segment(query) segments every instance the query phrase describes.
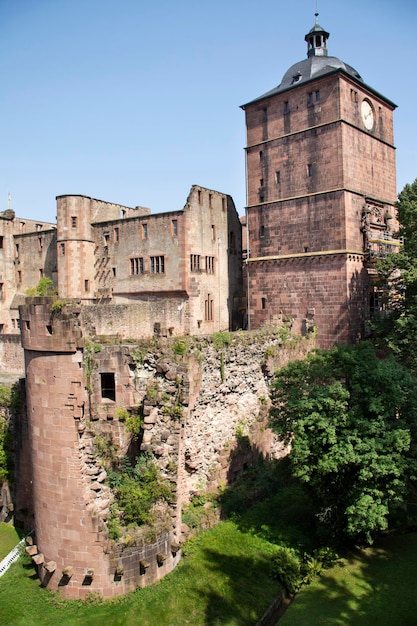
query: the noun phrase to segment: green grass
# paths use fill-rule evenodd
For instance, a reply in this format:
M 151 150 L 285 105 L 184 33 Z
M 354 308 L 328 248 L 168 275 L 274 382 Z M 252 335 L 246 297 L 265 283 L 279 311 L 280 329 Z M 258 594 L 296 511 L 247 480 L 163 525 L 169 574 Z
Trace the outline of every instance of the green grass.
M 241 532 L 232 521 L 221 523 L 211 530 L 201 534 L 189 542 L 186 555 L 175 570 L 158 584 L 135 592 L 117 600 L 93 604 L 63 601 L 59 597 L 40 587 L 34 569 L 23 560 L 13 565 L 0 580 L 0 622 L 2 626 L 65 625 L 92 626 L 104 624 L 108 626 L 185 626 L 253 626 L 261 616 L 279 591 L 278 584 L 269 577 L 270 559 L 276 548 L 265 540 Z
M 17 532 L 13 526 L 4 522 L 0 522 L 0 561 L 20 542 L 20 538 Z
M 379 626 L 414 626 L 417 622 L 416 568 L 417 558 L 417 533 L 380 539 L 374 547 L 357 553 L 330 570 L 299 593 L 279 623 L 283 626 L 368 626 L 372 624 Z

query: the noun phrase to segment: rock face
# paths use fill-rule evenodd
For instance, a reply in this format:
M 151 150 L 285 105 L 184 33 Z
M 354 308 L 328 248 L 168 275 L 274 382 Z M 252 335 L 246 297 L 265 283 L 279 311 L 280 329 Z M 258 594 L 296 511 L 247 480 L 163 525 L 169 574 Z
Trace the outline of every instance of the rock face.
M 90 590 L 109 597 L 152 583 L 171 571 L 180 558 L 183 529 L 181 515 L 182 505 L 198 492 L 216 489 L 219 485 L 233 482 L 237 475 L 258 456 L 276 457 L 286 453 L 267 426 L 269 399 L 269 380 L 275 369 L 287 361 L 304 355 L 312 344 L 306 340 L 284 341 L 282 329 L 249 333 L 221 333 L 205 338 L 161 339 L 139 344 L 124 344 L 116 339 L 91 337 L 83 324 L 79 309 L 70 308 L 52 316 L 46 303 L 37 302 L 21 309 L 26 366 L 27 409 L 33 469 L 33 486 L 38 570 L 43 584 L 69 597 L 82 597 Z M 153 529 L 128 535 L 119 543 L 109 540 L 109 523 L 113 494 L 106 482 L 109 455 L 134 458 L 141 453 L 152 454 L 165 480 L 170 483 L 173 495 L 170 502 L 156 506 L 157 522 Z

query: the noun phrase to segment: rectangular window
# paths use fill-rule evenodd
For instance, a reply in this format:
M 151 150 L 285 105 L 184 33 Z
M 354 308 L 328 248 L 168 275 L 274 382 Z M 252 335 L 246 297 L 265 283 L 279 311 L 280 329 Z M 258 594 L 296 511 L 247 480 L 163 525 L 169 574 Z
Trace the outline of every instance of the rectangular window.
M 263 187 L 264 185 L 264 180 L 262 177 L 260 180 L 260 187 Z
M 278 169 L 278 171 L 276 171 L 276 183 L 279 184 L 281 183 L 281 173 Z
M 148 237 L 148 226 L 145 222 L 143 225 L 142 223 L 142 239 L 147 239 Z
M 206 299 L 205 302 L 205 321 L 213 321 L 213 299 L 211 295 L 212 294 L 208 294 Z
M 119 240 L 119 229 L 120 228 L 116 227 L 114 229 L 114 242 L 118 242 Z
M 224 211 L 226 208 L 226 198 L 224 197 L 222 197 L 222 210 Z
M 164 273 L 165 269 L 165 265 L 164 256 L 152 256 L 151 258 L 150 256 L 151 262 L 151 273 L 156 274 L 160 274 Z
M 141 257 L 135 257 L 137 258 L 132 258 L 130 259 L 131 269 L 131 275 L 135 275 L 144 274 L 144 259 Z M 115 271 L 113 275 L 115 276 Z M 115 267 L 114 270 L 116 269 Z
M 313 103 L 313 94 L 311 91 L 308 95 L 308 104 L 310 107 Z
M 206 256 L 206 272 L 212 274 L 214 274 L 214 267 L 215 257 L 211 256 Z
M 209 194 L 209 208 L 212 208 L 212 194 Z
M 352 89 L 351 89 L 350 93 L 351 99 L 351 101 L 357 103 L 358 101 L 358 92 L 356 90 Z
M 15 248 L 16 257 L 19 257 L 19 244 L 17 244 L 16 243 Z
M 176 237 L 178 234 L 178 223 L 176 219 L 173 219 L 172 222 L 171 226 L 172 228 L 172 236 Z
M 312 164 L 308 164 L 307 167 L 307 173 L 308 177 L 312 177 L 313 173 L 313 168 Z
M 39 237 L 38 240 L 38 251 L 41 252 L 43 248 L 43 244 L 42 237 Z
M 285 101 L 284 104 L 284 114 L 288 114 L 290 111 L 289 101 Z
M 101 383 L 101 395 L 102 399 L 108 399 L 114 401 L 116 400 L 115 377 L 115 373 L 100 373 Z
M 72 228 L 76 228 L 77 226 L 77 217 L 75 216 L 71 216 L 71 226 Z
M 263 310 L 266 309 L 266 299 L 267 298 L 263 297 L 261 299 L 261 305 Z
M 4 243 L 4 237 L 2 236 L 0 236 L 0 249 L 2 249 L 4 244 L 3 241 Z
M 201 190 L 198 190 L 198 201 L 200 205 L 202 201 L 202 195 Z
M 212 224 L 211 226 L 212 236 L 212 240 L 215 241 L 216 239 L 216 229 L 215 225 Z
M 259 154 L 259 160 L 262 161 L 263 161 L 263 151 L 260 151 Z
M 319 102 L 320 100 L 320 92 L 321 91 L 317 90 L 315 92 L 315 98 L 316 102 Z
M 112 273 L 113 277 L 117 277 L 116 276 L 117 271 L 116 273 L 116 267 L 112 267 Z
M 0 283 L 0 300 L 3 300 L 4 298 L 4 283 Z
M 88 292 L 89 290 L 89 281 L 90 280 L 86 279 L 84 281 L 84 288 L 85 292 Z
M 190 254 L 190 268 L 191 272 L 200 272 L 200 255 L 196 255 L 192 254 L 191 256 Z
M 65 255 L 65 244 L 63 243 L 61 243 L 61 255 Z
M 22 272 L 23 271 L 19 270 L 18 269 L 17 276 L 18 283 L 22 283 Z

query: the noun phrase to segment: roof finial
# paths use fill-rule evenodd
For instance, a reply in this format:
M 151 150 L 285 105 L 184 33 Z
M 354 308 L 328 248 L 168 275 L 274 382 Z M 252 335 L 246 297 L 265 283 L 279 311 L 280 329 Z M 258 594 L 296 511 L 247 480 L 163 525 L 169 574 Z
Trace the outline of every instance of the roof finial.
M 318 9 L 318 0 L 316 0 L 316 13 L 315 11 L 316 24 L 318 24 L 318 18 L 319 14 Z

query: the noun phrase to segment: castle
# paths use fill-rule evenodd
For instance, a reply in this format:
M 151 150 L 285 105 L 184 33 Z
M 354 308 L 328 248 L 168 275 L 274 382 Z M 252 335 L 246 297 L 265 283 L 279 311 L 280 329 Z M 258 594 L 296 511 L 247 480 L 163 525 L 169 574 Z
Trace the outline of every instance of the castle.
M 57 225 L 18 219 L 12 210 L 0 214 L 0 249 L 3 259 L 0 310 L 1 319 L 0 330 L 3 352 L 2 366 L 5 370 L 23 372 L 23 354 L 20 349 L 18 305 L 23 304 L 27 290 L 35 287 L 42 278 L 50 278 L 57 287 L 59 298 L 77 300 L 84 304 L 120 305 L 116 318 L 109 315 L 109 308 L 101 308 L 95 319 L 94 330 L 97 335 L 116 334 L 137 339 L 152 336 L 199 335 L 242 327 L 244 312 L 241 257 L 242 242 L 241 225 L 232 198 L 225 194 L 193 185 L 183 210 L 151 215 L 151 210 L 141 207 L 130 208 L 82 196 L 58 196 L 57 201 Z
M 227 329 L 272 327 L 287 319 L 295 332 L 314 337 L 321 348 L 366 337 L 367 319 L 381 307 L 374 261 L 401 244 L 395 238 L 395 151 L 393 143 L 393 103 L 365 83 L 356 70 L 327 52 L 328 34 L 317 22 L 306 36 L 308 58 L 290 67 L 277 87 L 244 105 L 247 129 L 247 167 L 246 252 L 242 253 L 242 227 L 231 196 L 193 185 L 183 210 L 152 215 L 148 209 L 125 207 L 77 195 L 57 196 L 57 225 L 19 220 L 9 210 L 0 215 L 0 252 L 4 259 L 1 289 L 2 366 L 17 371 L 24 366 L 17 342 L 21 337 L 25 358 L 28 430 L 33 466 L 33 492 L 37 544 L 30 549 L 44 585 L 76 598 L 93 589 L 108 597 L 157 580 L 177 564 L 180 552 L 181 504 L 194 485 L 192 477 L 204 466 L 208 447 L 212 445 L 213 465 L 227 466 L 223 445 L 232 435 L 241 410 L 255 422 L 260 418 L 256 394 L 268 392 L 259 371 L 260 353 L 253 345 L 242 355 L 228 358 L 229 377 L 224 375 L 224 354 L 216 355 L 211 346 L 201 351 L 213 366 L 212 382 L 205 381 L 205 368 L 195 355 L 179 364 L 170 353 L 138 357 L 133 344 L 142 338 L 156 337 L 162 342 L 186 335 L 202 338 Z M 108 435 L 125 451 L 132 445 L 116 415 L 119 406 L 133 412 L 139 405 L 144 415 L 139 450 L 152 452 L 176 488 L 176 499 L 167 515 L 169 520 L 150 546 L 109 547 L 107 525 L 111 496 L 94 453 L 94 437 Z M 58 289 L 58 300 L 53 307 L 48 299 L 23 297 L 42 277 L 50 277 Z M 227 429 L 211 408 L 217 393 L 224 400 L 232 392 L 235 405 L 229 413 Z M 239 360 L 245 376 L 233 387 L 238 374 L 232 365 Z M 258 362 L 258 380 L 251 369 L 251 350 Z M 181 406 L 179 419 L 174 420 L 173 396 Z M 202 414 L 210 435 L 201 440 Z M 157 380 L 159 391 L 152 396 L 149 384 Z M 258 431 L 260 449 L 269 435 Z M 204 396 L 211 384 L 219 389 Z M 93 342 L 99 344 L 96 354 L 90 351 Z

